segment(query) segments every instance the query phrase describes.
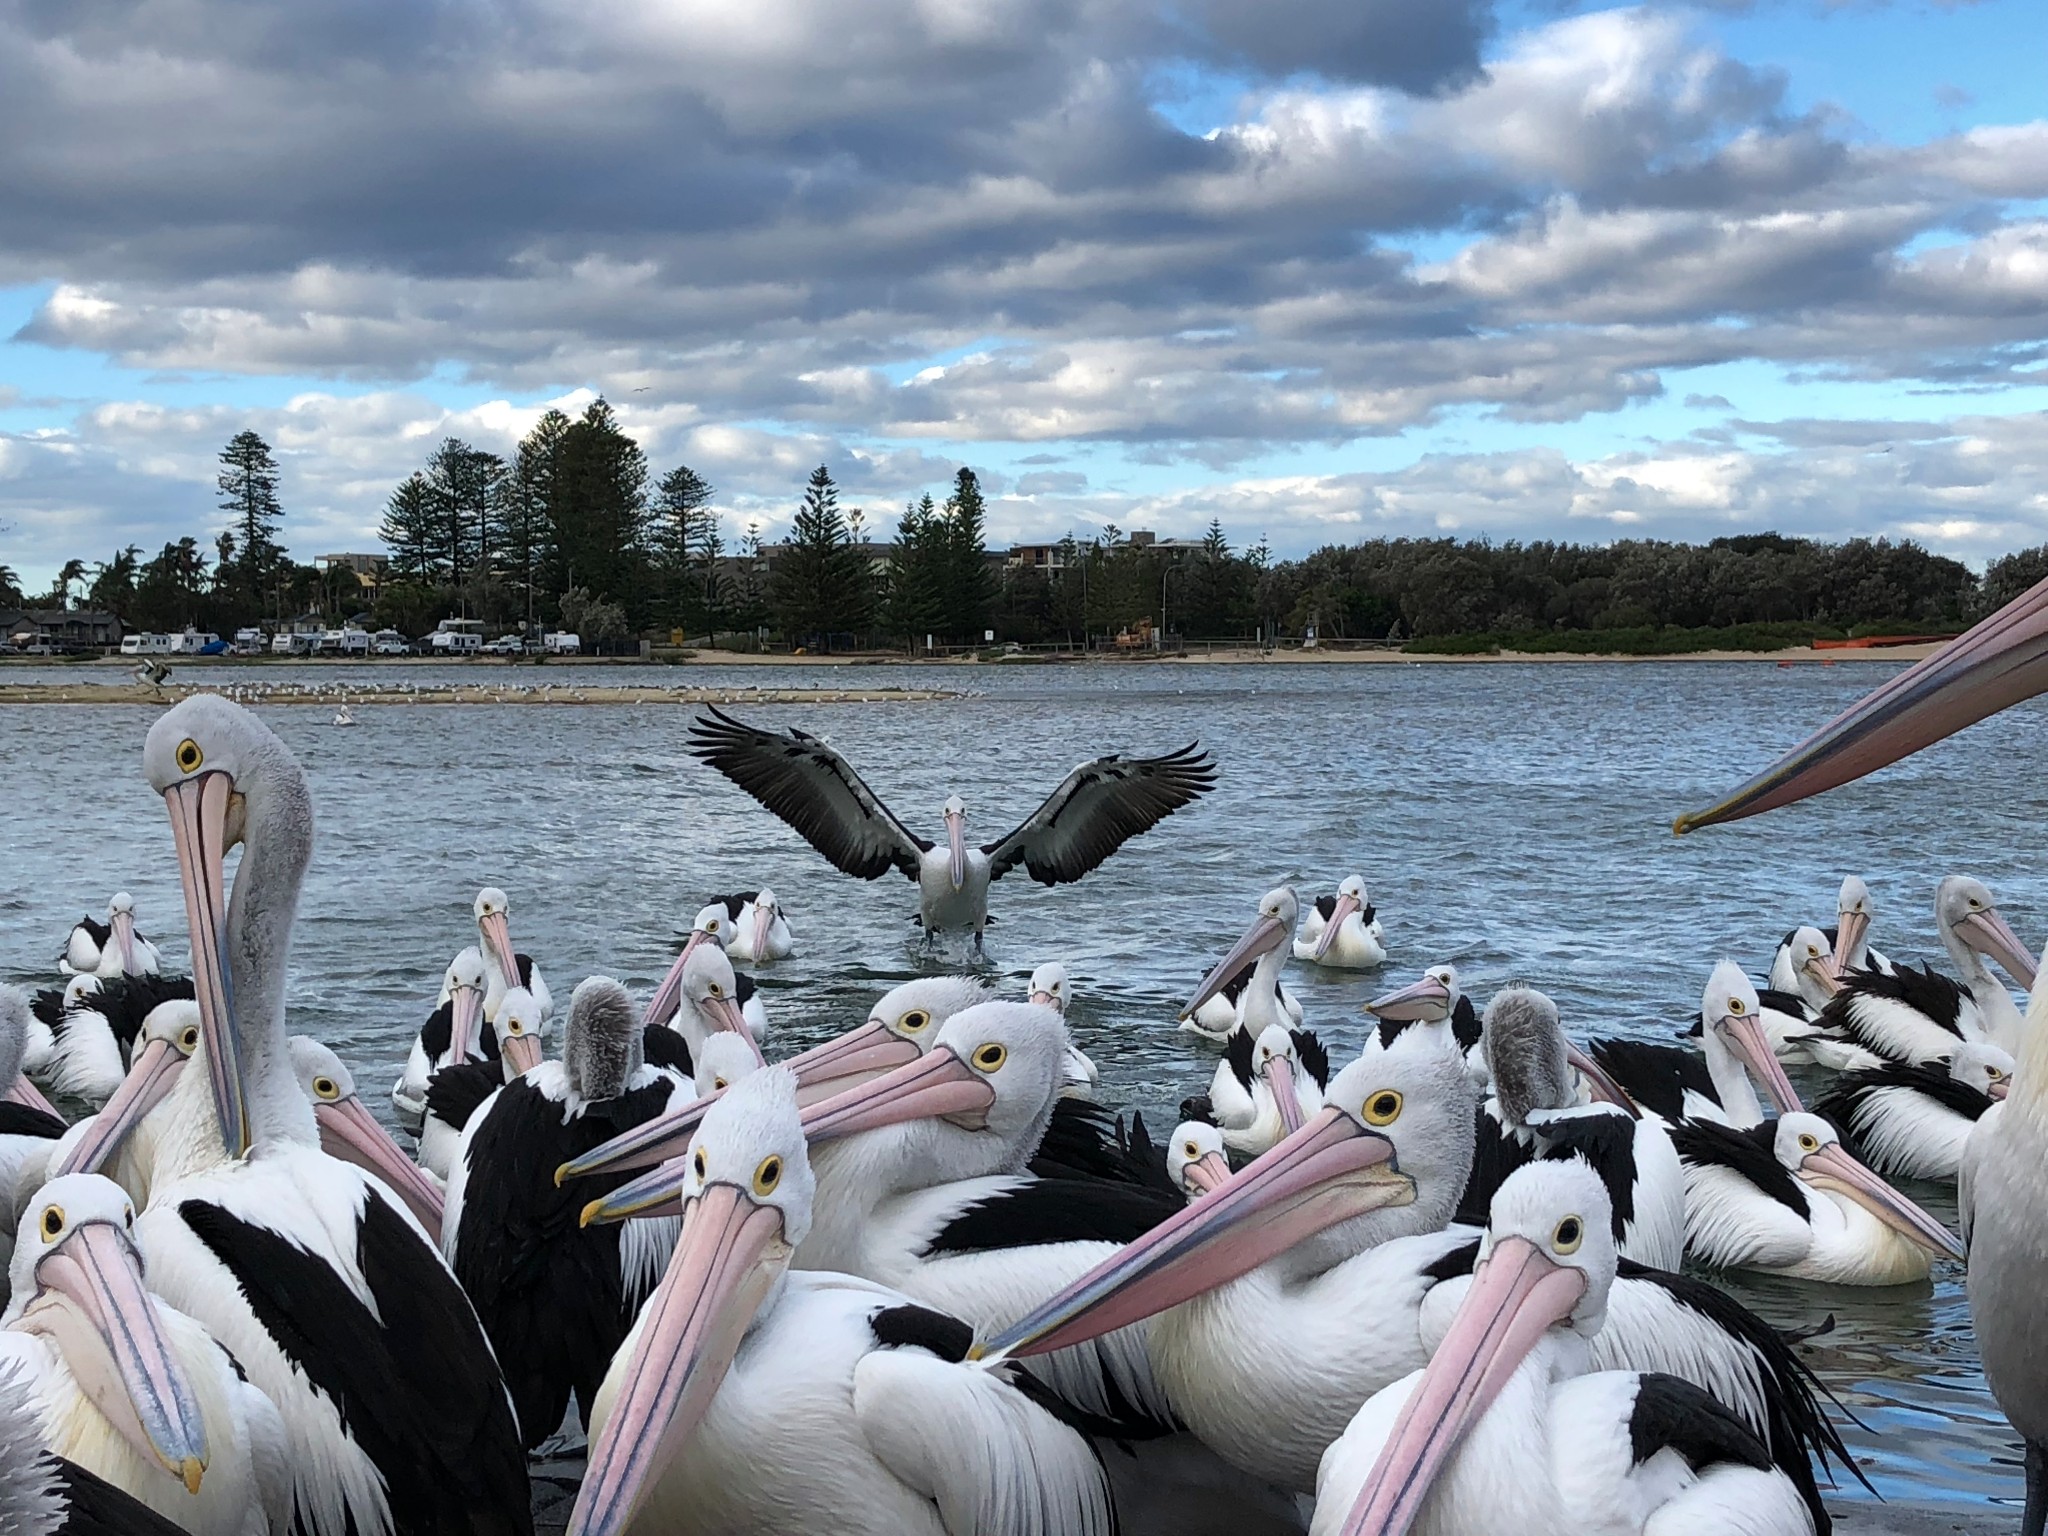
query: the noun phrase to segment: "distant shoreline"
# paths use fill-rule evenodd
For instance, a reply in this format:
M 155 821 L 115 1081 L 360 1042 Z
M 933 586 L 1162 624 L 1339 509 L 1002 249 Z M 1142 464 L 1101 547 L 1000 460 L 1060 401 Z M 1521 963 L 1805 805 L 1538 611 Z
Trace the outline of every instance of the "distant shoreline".
M 592 706 L 597 705 L 721 705 L 930 702 L 961 697 L 955 690 L 894 687 L 715 688 L 686 686 L 580 686 L 572 682 L 540 684 L 517 682 L 407 685 L 402 683 L 282 682 L 267 685 L 256 680 L 228 685 L 180 685 L 174 681 L 158 689 L 139 683 L 8 683 L 0 676 L 0 705 L 167 705 L 196 694 L 222 694 L 253 705 L 313 705 L 333 708 L 480 705 Z

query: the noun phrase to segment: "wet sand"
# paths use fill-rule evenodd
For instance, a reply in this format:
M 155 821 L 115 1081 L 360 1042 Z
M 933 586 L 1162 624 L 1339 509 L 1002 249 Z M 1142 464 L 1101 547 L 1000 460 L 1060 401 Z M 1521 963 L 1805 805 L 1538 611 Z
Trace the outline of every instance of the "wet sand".
M 8 684 L 0 679 L 0 704 L 168 705 L 195 693 L 220 693 L 246 704 L 305 704 L 337 708 L 496 704 L 520 705 L 779 704 L 927 702 L 958 697 L 955 691 L 931 688 L 872 687 L 824 688 L 715 688 L 696 686 L 578 686 L 572 683 L 355 684 L 289 683 L 266 684 L 260 680 L 208 688 L 167 685 L 159 690 L 140 683 L 98 684 L 83 678 L 76 684 Z

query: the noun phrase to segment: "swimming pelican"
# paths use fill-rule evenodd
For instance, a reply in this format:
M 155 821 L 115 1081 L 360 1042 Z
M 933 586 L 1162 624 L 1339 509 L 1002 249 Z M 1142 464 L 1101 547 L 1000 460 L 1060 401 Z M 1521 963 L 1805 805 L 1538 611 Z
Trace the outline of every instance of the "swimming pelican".
M 1778 1112 L 1797 1111 L 1802 1105 L 1770 1044 L 1757 989 L 1737 964 L 1724 960 L 1714 967 L 1703 991 L 1701 1009 L 1703 1058 L 1679 1047 L 1625 1039 L 1598 1040 L 1590 1045 L 1590 1055 L 1639 1107 L 1668 1125 L 1703 1118 L 1742 1129 L 1761 1123 L 1766 1116 L 1751 1075 L 1762 1081 Z
M 1301 1024 L 1300 1012 L 1280 993 L 1279 976 L 1289 956 L 1289 945 L 1298 913 L 1298 901 L 1292 889 L 1281 885 L 1262 896 L 1257 917 L 1224 958 L 1201 981 L 1179 1015 L 1181 1029 L 1221 1043 L 1233 1029 L 1245 1029 L 1255 1037 L 1274 1023 L 1290 1029 Z M 1252 968 L 1237 997 L 1229 1023 L 1220 1030 L 1205 1020 L 1204 1007 L 1222 995 L 1247 965 Z
M 1842 1075 L 1814 1109 L 1838 1127 L 1853 1155 L 1882 1175 L 1954 1182 L 1972 1131 L 1987 1109 L 2007 1096 L 2014 1067 L 2013 1058 L 1998 1047 L 1981 1041 L 1958 1044 L 1946 1064 L 1894 1065 Z
M 104 924 L 85 917 L 70 931 L 58 967 L 63 974 L 95 974 L 105 978 L 158 973 L 161 958 L 156 946 L 136 931 L 133 897 L 124 890 L 111 897 Z
M 111 1097 L 126 1074 L 134 1044 L 150 1012 L 165 1001 L 194 996 L 190 979 L 145 975 L 101 978 L 96 986 L 79 988 L 52 1027 L 52 1047 L 42 1072 L 54 1091 L 99 1105 Z
M 312 842 L 311 801 L 303 770 L 280 740 L 245 709 L 215 695 L 193 695 L 157 718 L 146 739 L 143 766 L 171 816 L 190 927 L 201 1022 L 198 1070 L 183 1073 L 171 1093 L 186 1110 L 181 1166 L 166 1166 L 171 1137 L 162 1138 L 152 1200 L 135 1225 L 156 1294 L 205 1325 L 278 1408 L 286 1426 L 296 1508 L 306 1536 L 340 1536 L 348 1527 L 411 1536 L 454 1529 L 530 1533 L 531 1517 L 524 1453 L 491 1349 L 462 1291 L 408 1210 L 377 1180 L 320 1152 L 314 1110 L 292 1075 L 283 1011 L 290 934 Z M 244 848 L 229 902 L 222 864 L 236 842 Z M 211 1146 L 196 1128 L 210 1120 Z
M 453 1060 L 435 1070 L 428 1079 L 418 1139 L 418 1164 L 445 1185 L 454 1164 L 457 1148 L 472 1113 L 501 1086 L 512 1081 L 543 1061 L 543 1022 L 539 1003 L 524 987 L 509 989 L 489 1027 L 494 1049 L 467 1060 Z
M 757 965 L 787 958 L 793 950 L 793 941 L 785 916 L 773 892 L 765 887 L 750 896 L 728 897 L 726 902 L 734 931 L 726 947 L 729 955 Z
M 391 1090 L 391 1103 L 401 1125 L 416 1132 L 422 1123 L 428 1086 L 436 1070 L 465 1063 L 472 1052 L 495 1053 L 495 1042 L 486 1047 L 482 1031 L 488 976 L 482 952 L 473 945 L 457 953 L 445 972 L 440 999 L 413 1042 L 402 1074 Z
M 691 726 L 691 750 L 787 823 L 842 872 L 869 881 L 896 869 L 920 886 L 920 920 L 928 942 L 940 931 L 971 930 L 980 951 L 990 882 L 1021 866 L 1040 884 L 1056 885 L 1080 880 L 1128 841 L 1211 790 L 1216 768 L 1195 744 L 1158 758 L 1106 756 L 1076 767 L 1030 818 L 997 842 L 973 849 L 966 840 L 967 807 L 957 794 L 944 803 L 945 842 L 937 845 L 912 835 L 833 747 L 799 729 L 783 733 L 751 727 L 712 707 Z
M 1028 999 L 1031 1003 L 1049 1007 L 1066 1019 L 1071 992 L 1067 971 L 1061 962 L 1049 961 L 1035 968 L 1029 980 Z M 1093 1061 L 1074 1044 L 1070 1033 L 1066 1070 L 1067 1092 L 1084 1097 L 1090 1094 L 1099 1080 L 1099 1072 Z
M 461 1155 L 449 1183 L 446 1252 L 502 1363 L 526 1445 L 531 1451 L 556 1432 L 572 1395 L 587 1418 L 605 1370 L 624 1337 L 641 1296 L 628 1296 L 619 1227 L 579 1227 L 576 1212 L 603 1188 L 558 1185 L 553 1172 L 559 1165 L 695 1095 L 690 1083 L 643 1063 L 641 1017 L 623 987 L 606 977 L 580 982 L 571 999 L 561 1061 L 542 1064 L 497 1092 L 462 1137 Z M 672 1231 L 660 1245 L 663 1260 Z
M 0 1530 L 15 1536 L 180 1536 L 181 1528 L 87 1470 L 50 1453 L 43 1443 L 33 1386 L 18 1366 L 0 1363 Z
M 737 1034 L 758 1052 L 761 1035 L 755 1023 L 748 1019 L 738 999 L 738 979 L 722 946 L 714 943 L 698 946 L 681 965 L 674 1014 L 666 1025 L 648 1027 L 670 1029 L 685 1041 L 692 1061 L 712 1032 L 728 1029 Z
M 488 974 L 483 1017 L 493 1021 L 506 993 L 515 986 L 525 986 L 539 1005 L 543 1019 L 553 1015 L 553 997 L 531 956 L 514 950 L 509 931 L 509 897 L 503 889 L 491 885 L 480 890 L 473 903 L 480 948 Z
M 1221 1188 L 1231 1175 L 1221 1130 L 1206 1121 L 1188 1120 L 1176 1126 L 1166 1146 L 1166 1163 L 1169 1179 L 1191 1201 Z
M 1413 1022 L 1442 1027 L 1438 1032 L 1464 1052 L 1475 1067 L 1483 1067 L 1483 1058 L 1478 1050 L 1483 1035 L 1479 1013 L 1461 990 L 1455 965 L 1442 963 L 1429 967 L 1418 981 L 1376 998 L 1363 1006 L 1381 1021 L 1380 1038 L 1387 1044 Z
M 1716 1267 L 1749 1269 L 1842 1285 L 1883 1286 L 1927 1279 L 1933 1258 L 1962 1259 L 1962 1247 L 1943 1225 L 1843 1150 L 1837 1129 L 1816 1114 L 1796 1112 L 1742 1131 L 1700 1120 L 1679 1126 L 1671 1134 L 1685 1170 L 1686 1248 L 1697 1261 Z
M 1344 969 L 1371 969 L 1382 965 L 1387 957 L 1384 935 L 1362 876 L 1352 875 L 1341 882 L 1335 895 L 1318 896 L 1304 914 L 1292 945 L 1294 958 L 1321 966 Z
M 1844 877 L 1838 895 L 1837 924 L 1825 929 L 1815 928 L 1828 943 L 1833 960 L 1833 971 L 1836 976 L 1867 970 L 1891 973 L 1892 961 L 1869 947 L 1868 936 L 1874 917 L 1874 903 L 1866 883 L 1856 875 Z M 1803 991 L 1796 981 L 1799 952 L 1795 941 L 1802 930 L 1796 929 L 1788 933 L 1775 952 L 1768 974 L 1770 988 L 1788 993 Z
M 1213 1076 L 1206 1103 L 1228 1148 L 1246 1157 L 1255 1157 L 1292 1132 L 1320 1108 L 1330 1073 L 1328 1054 L 1318 1037 L 1311 1031 L 1290 1031 L 1278 1024 L 1268 1026 L 1255 1040 L 1247 1030 L 1235 1030 L 1227 1040 L 1225 1054 Z
M 1754 1431 L 1707 1393 L 1672 1376 L 1592 1369 L 1590 1342 L 1602 1330 L 1618 1265 L 1606 1188 L 1588 1166 L 1572 1160 L 1519 1169 L 1496 1193 L 1479 1262 L 1448 1318 L 1451 1285 L 1424 1317 L 1432 1345 L 1429 1365 L 1368 1400 L 1321 1459 L 1311 1536 L 1403 1536 L 1411 1530 L 1438 1536 L 1507 1529 L 1542 1536 L 1738 1530 L 1754 1536 L 1808 1536 L 1826 1519 L 1809 1467 L 1781 1468 Z
M 569 1525 L 570 1536 L 675 1536 L 748 1530 L 762 1536 L 1048 1536 L 1107 1536 L 1113 1525 L 1103 1472 L 1086 1443 L 994 1373 L 961 1363 L 974 1335 L 971 1326 L 879 1286 L 841 1275 L 790 1273 L 791 1256 L 807 1235 L 816 1197 L 792 1072 L 778 1065 L 744 1079 L 709 1109 L 690 1144 L 682 1234 L 665 1276 L 613 1362 L 597 1399 L 589 1464 Z
M 124 1190 L 96 1174 L 69 1174 L 46 1183 L 20 1218 L 10 1276 L 14 1296 L 0 1325 L 0 1367 L 25 1371 L 39 1398 L 45 1445 L 199 1536 L 263 1536 L 283 1528 L 288 1508 L 282 1425 L 271 1402 L 246 1382 L 200 1324 L 150 1294 L 134 1232 L 136 1212 Z
M 690 935 L 647 1004 L 645 1019 L 650 1032 L 665 1026 L 673 1028 L 682 1000 L 683 973 L 698 948 L 707 943 L 723 950 L 731 941 L 736 931 L 730 908 L 733 897 L 707 904 L 697 913 Z M 742 1017 L 757 1039 L 768 1031 L 768 1020 L 754 980 L 744 973 L 736 973 L 729 994 L 738 1002 Z

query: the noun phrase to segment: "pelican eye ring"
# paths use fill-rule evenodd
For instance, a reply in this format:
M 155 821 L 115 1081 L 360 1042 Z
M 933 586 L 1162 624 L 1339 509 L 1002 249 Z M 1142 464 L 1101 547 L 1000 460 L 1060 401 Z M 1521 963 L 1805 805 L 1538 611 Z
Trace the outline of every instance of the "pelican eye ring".
M 694 1153 L 692 1162 L 695 1175 L 700 1182 L 707 1177 L 707 1161 L 705 1153 L 701 1147 Z
M 188 774 L 194 773 L 203 765 L 204 757 L 203 752 L 196 741 L 188 737 L 179 743 L 174 755 L 176 765 L 181 772 Z
M 65 1225 L 65 1215 L 61 1206 L 53 1204 L 44 1208 L 39 1221 L 40 1229 L 45 1243 L 53 1241 L 63 1233 Z
M 514 1018 L 508 1021 L 507 1029 L 509 1035 L 518 1036 L 523 1033 L 523 1025 L 518 1019 Z
M 990 1042 L 979 1047 L 972 1053 L 971 1063 L 976 1069 L 985 1073 L 993 1073 L 1002 1067 L 1007 1058 L 1007 1049 L 999 1043 Z
M 321 1076 L 315 1079 L 312 1085 L 316 1098 L 331 1101 L 339 1097 L 338 1085 L 331 1077 Z
M 1396 1090 L 1386 1089 L 1375 1093 L 1368 1097 L 1363 1106 L 1363 1116 L 1368 1125 L 1383 1126 L 1390 1124 L 1399 1117 L 1403 1107 L 1403 1095 Z
M 1197 1143 L 1192 1140 L 1184 1143 L 1184 1155 L 1191 1160 L 1198 1159 L 1201 1155 L 1200 1149 Z
M 1731 997 L 1728 1002 L 1728 1012 L 1730 1016 L 1739 1018 L 1745 1015 L 1747 1011 L 1746 1005 L 1741 998 Z
M 1582 1219 L 1577 1216 L 1568 1216 L 1559 1222 L 1553 1233 L 1552 1242 L 1553 1251 L 1566 1255 L 1576 1252 L 1583 1242 L 1584 1228 Z
M 720 927 L 720 922 L 716 919 L 711 919 L 705 925 L 706 932 L 714 934 L 718 932 Z
M 197 1048 L 199 1041 L 199 1029 L 195 1026 L 188 1026 L 181 1032 L 178 1043 L 184 1052 L 189 1053 Z
M 913 1009 L 902 1015 L 898 1021 L 899 1028 L 911 1032 L 921 1031 L 931 1023 L 931 1015 L 927 1010 Z
M 1802 1133 L 1798 1138 L 1799 1147 L 1803 1152 L 1810 1153 L 1817 1151 L 1820 1145 L 1818 1139 L 1810 1133 Z
M 772 1194 L 779 1184 L 783 1169 L 781 1156 L 770 1154 L 758 1166 L 753 1179 L 753 1190 L 756 1195 L 764 1197 Z
M 708 984 L 708 991 L 709 995 L 715 998 L 723 996 L 723 989 L 721 984 L 714 981 Z

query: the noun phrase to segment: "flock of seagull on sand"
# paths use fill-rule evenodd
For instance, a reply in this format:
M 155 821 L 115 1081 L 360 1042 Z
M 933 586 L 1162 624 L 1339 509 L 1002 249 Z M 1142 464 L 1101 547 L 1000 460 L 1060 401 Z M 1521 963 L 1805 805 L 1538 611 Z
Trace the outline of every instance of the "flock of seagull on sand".
M 1896 1181 L 1962 1181 L 1971 1295 L 1993 1387 L 2027 1441 L 2029 1536 L 2040 1530 L 2044 1464 L 2017 1315 L 2039 1287 L 2040 1031 L 2008 991 L 2038 970 L 1981 881 L 1951 875 L 1935 896 L 1946 972 L 1879 952 L 1868 886 L 1843 880 L 1831 924 L 1794 927 L 1757 981 L 1730 960 L 1706 976 L 1690 1039 L 1574 1039 L 1545 993 L 1508 984 L 1478 1007 L 1448 963 L 1359 991 L 1374 1022 L 1356 1059 L 1336 1064 L 1282 981 L 1289 961 L 1368 974 L 1388 964 L 1388 939 L 1360 876 L 1309 904 L 1277 887 L 1188 997 L 1177 1025 L 1222 1054 L 1165 1139 L 1093 1102 L 1097 1071 L 1067 1033 L 1074 980 L 1054 961 L 1007 999 L 972 975 L 926 974 L 889 989 L 845 1032 L 786 1056 L 749 973 L 789 957 L 800 940 L 771 890 L 710 900 L 650 997 L 592 975 L 559 1001 L 512 935 L 511 898 L 486 887 L 389 1099 L 414 1148 L 387 1132 L 332 1049 L 288 1031 L 287 954 L 313 843 L 313 796 L 293 753 L 246 708 L 206 694 L 172 705 L 147 731 L 142 770 L 167 807 L 184 896 L 192 974 L 169 976 L 126 894 L 71 930 L 47 988 L 0 990 L 0 1196 L 8 1301 L 0 1320 L 0 1532 L 530 1533 L 529 1456 L 588 1442 L 574 1536 L 703 1532 L 1093 1536 L 1097 1533 L 1825 1533 L 1821 1486 L 1853 1467 L 1828 1400 L 1795 1346 L 1700 1272 L 1750 1270 L 1841 1286 L 1918 1281 L 1966 1252 Z M 691 747 L 852 876 L 915 881 L 924 936 L 985 930 L 990 883 L 1012 870 L 1067 884 L 1214 787 L 1218 769 L 1199 749 L 1082 764 L 1020 828 L 977 846 L 955 795 L 932 841 L 913 834 L 831 746 L 708 711 Z M 1825 790 L 1967 724 L 1985 649 L 1973 630 L 1959 666 L 1926 663 L 1682 831 Z M 1787 1068 L 1822 1086 L 1810 1108 Z

